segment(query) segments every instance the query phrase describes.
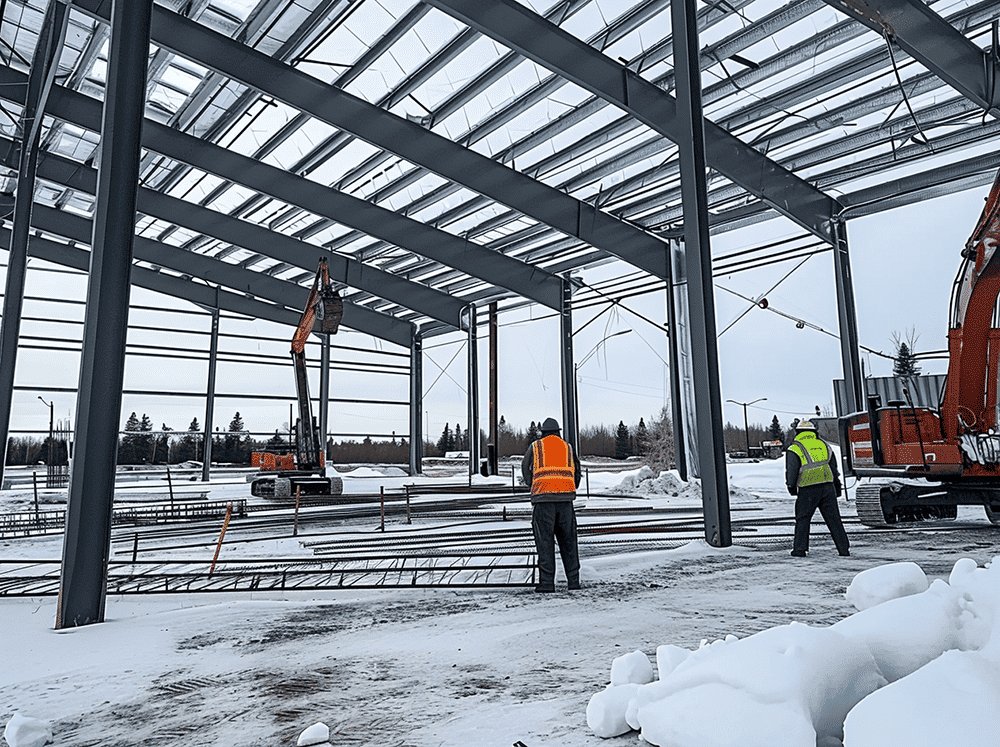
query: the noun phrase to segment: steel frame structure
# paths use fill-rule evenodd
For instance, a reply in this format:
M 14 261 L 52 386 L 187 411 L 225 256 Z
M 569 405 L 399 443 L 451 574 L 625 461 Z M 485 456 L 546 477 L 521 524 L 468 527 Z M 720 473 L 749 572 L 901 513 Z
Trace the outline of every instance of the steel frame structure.
M 994 0 L 791 0 L 783 5 L 757 0 L 686 7 L 685 20 L 700 42 L 688 56 L 688 81 L 702 73 L 698 94 L 675 76 L 670 0 L 477 1 L 473 0 L 154 0 L 141 120 L 127 135 L 141 137 L 130 283 L 208 308 L 293 325 L 317 256 L 325 257 L 345 300 L 344 325 L 400 346 L 411 355 L 411 469 L 420 471 L 421 343 L 431 336 L 462 330 L 474 337 L 475 308 L 496 303 L 500 312 L 531 301 L 559 314 L 565 432 L 576 434 L 572 375 L 572 288 L 566 275 L 619 259 L 672 288 L 670 244 L 693 219 L 685 210 L 692 168 L 681 168 L 687 126 L 680 115 L 695 106 L 705 137 L 705 205 L 700 210 L 702 246 L 707 231 L 735 230 L 781 214 L 833 249 L 842 359 L 848 390 L 859 400 L 858 348 L 846 220 L 985 183 L 997 166 L 999 44 Z M 86 271 L 101 251 L 91 219 L 103 209 L 97 168 L 101 112 L 114 78 L 107 57 L 112 0 L 28 0 L 6 5 L 0 33 L 0 102 L 13 127 L 0 126 L 0 193 L 15 194 L 13 229 L 0 231 L 10 259 L 0 339 L 0 381 L 13 382 L 26 256 Z M 695 329 L 714 314 L 710 295 L 688 300 Z M 708 330 L 690 348 L 713 367 Z M 11 403 L 0 398 L 0 436 L 7 436 Z M 710 283 L 712 258 L 706 251 L 698 278 Z M 84 357 L 96 351 L 84 338 Z M 478 422 L 478 401 L 468 411 Z

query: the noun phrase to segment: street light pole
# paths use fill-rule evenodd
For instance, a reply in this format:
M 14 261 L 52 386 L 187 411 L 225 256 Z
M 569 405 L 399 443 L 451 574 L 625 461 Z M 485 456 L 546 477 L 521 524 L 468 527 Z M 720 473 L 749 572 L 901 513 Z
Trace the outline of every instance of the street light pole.
M 766 400 L 768 398 L 762 397 L 747 403 L 738 402 L 734 400 L 726 400 L 728 402 L 743 406 L 745 430 L 745 449 L 747 457 L 749 457 L 749 434 L 748 430 L 747 407 L 758 402 Z
M 54 402 L 48 402 L 38 395 L 38 399 L 48 406 L 50 410 L 50 422 L 48 446 L 46 462 L 47 470 L 47 479 L 46 484 L 48 488 L 52 486 L 48 484 L 52 479 L 53 472 L 54 450 Z

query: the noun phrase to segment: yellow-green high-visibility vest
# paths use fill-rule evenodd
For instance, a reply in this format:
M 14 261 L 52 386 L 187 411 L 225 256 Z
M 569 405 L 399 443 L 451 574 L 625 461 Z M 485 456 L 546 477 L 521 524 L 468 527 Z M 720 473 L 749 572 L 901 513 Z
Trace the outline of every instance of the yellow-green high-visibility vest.
M 814 433 L 810 431 L 806 431 L 796 436 L 789 448 L 799 447 L 793 451 L 801 459 L 801 465 L 798 476 L 797 484 L 799 488 L 812 485 L 833 482 L 833 474 L 829 464 L 830 453 L 827 444 Z

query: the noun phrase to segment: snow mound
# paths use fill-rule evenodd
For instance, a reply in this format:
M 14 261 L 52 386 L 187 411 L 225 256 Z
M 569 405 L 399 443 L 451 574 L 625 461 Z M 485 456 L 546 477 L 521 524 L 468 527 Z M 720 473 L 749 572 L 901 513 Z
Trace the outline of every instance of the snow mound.
M 15 712 L 4 728 L 4 739 L 10 747 L 40 747 L 53 741 L 53 735 L 47 723 L 38 719 L 27 717 Z
M 636 651 L 613 659 L 611 669 L 611 685 L 634 684 L 642 685 L 653 681 L 653 668 L 647 656 L 641 651 Z
M 664 496 L 679 497 L 701 501 L 702 492 L 700 480 L 696 478 L 686 481 L 681 479 L 677 470 L 664 471 L 657 474 L 648 466 L 643 465 L 640 469 L 621 473 L 622 477 L 619 483 L 608 490 L 613 493 L 634 496 Z M 748 502 L 756 497 L 745 489 L 729 484 L 730 501 L 735 503 Z
M 329 744 L 329 728 L 324 722 L 317 722 L 303 731 L 300 735 L 297 741 L 297 747 L 305 747 L 310 745 Z
M 858 574 L 847 596 L 864 608 L 830 627 L 818 628 L 795 623 L 762 631 L 742 640 L 729 636 L 691 651 L 669 644 L 656 648 L 657 681 L 638 684 L 645 675 L 638 652 L 614 659 L 612 683 L 592 697 L 587 709 L 588 726 L 600 737 L 614 737 L 636 729 L 644 741 L 660 747 L 800 747 L 804 745 L 856 747 L 938 747 L 957 743 L 969 747 L 992 747 L 1000 730 L 1000 623 L 1000 557 L 982 569 L 966 557 L 955 564 L 947 583 L 938 579 L 928 586 L 923 570 L 911 563 L 895 563 Z
M 899 562 L 868 569 L 856 575 L 847 589 L 845 597 L 857 610 L 861 611 L 890 600 L 901 597 L 920 593 L 927 590 L 929 583 L 924 572 L 917 564 L 910 562 Z
M 407 473 L 398 467 L 385 467 L 377 469 L 370 467 L 357 467 L 351 470 L 344 472 L 338 472 L 333 466 L 327 467 L 327 474 L 331 476 L 338 475 L 342 477 L 359 478 L 403 477 L 407 476 Z

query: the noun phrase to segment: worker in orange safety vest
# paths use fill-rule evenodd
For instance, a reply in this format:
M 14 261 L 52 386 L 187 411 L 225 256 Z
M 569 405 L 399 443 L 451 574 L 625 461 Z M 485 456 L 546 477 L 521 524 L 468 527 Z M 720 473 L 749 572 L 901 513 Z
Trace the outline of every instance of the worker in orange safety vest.
M 569 590 L 580 589 L 580 566 L 577 539 L 577 527 L 573 504 L 581 477 L 580 462 L 571 445 L 559 437 L 560 427 L 556 419 L 548 418 L 540 425 L 541 438 L 532 443 L 522 461 L 522 475 L 525 484 L 531 486 L 532 526 L 538 559 L 539 577 L 535 592 L 553 592 L 555 587 L 555 540 L 558 544 Z

